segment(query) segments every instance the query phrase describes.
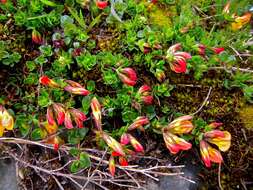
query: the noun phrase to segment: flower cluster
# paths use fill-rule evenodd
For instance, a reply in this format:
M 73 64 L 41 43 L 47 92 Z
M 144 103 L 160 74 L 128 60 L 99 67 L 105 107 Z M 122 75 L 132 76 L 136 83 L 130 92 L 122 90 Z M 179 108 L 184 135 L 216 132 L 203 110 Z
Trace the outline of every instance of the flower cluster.
M 206 167 L 210 167 L 212 162 L 217 163 L 221 163 L 223 161 L 220 151 L 226 152 L 230 147 L 231 143 L 231 134 L 227 131 L 223 131 L 215 129 L 214 128 L 218 127 L 223 124 L 214 122 L 207 126 L 213 130 L 202 133 L 203 135 L 200 141 L 200 151 L 202 159 Z M 191 132 L 194 127 L 191 121 L 192 117 L 188 115 L 184 116 L 178 118 L 173 121 L 166 127 L 162 128 L 163 136 L 166 146 L 172 154 L 177 154 L 181 150 L 188 150 L 193 146 L 188 142 L 182 138 L 178 137 L 177 135 L 187 134 Z M 217 146 L 219 150 L 218 150 L 212 147 L 209 143 L 213 144 Z
M 139 153 L 144 153 L 144 149 L 143 147 L 138 140 L 129 133 L 132 130 L 137 129 L 144 130 L 143 126 L 149 123 L 149 122 L 148 118 L 144 116 L 139 116 L 141 117 L 136 118 L 133 123 L 129 126 L 127 130 L 129 132 L 126 132 L 122 134 L 120 139 L 120 143 L 113 142 L 115 143 L 113 151 L 109 160 L 109 170 L 112 176 L 114 176 L 115 172 L 115 157 L 118 157 L 119 164 L 122 166 L 127 166 L 128 164 L 127 157 L 125 156 L 129 155 L 133 156 L 134 154 Z M 127 146 L 130 142 L 131 145 L 135 151 L 132 150 L 127 147 Z M 123 150 L 125 154 L 122 154 L 121 150 Z M 115 148 L 116 146 L 117 148 L 117 149 Z
M 56 123 L 55 120 L 56 118 L 58 126 L 59 125 L 62 125 L 64 122 L 64 124 L 67 129 L 71 129 L 74 128 L 72 120 L 72 117 L 77 127 L 80 128 L 84 128 L 83 123 L 87 118 L 85 114 L 77 109 L 73 108 L 67 109 L 61 104 L 57 103 L 55 103 L 53 104 L 47 108 L 47 113 L 46 115 L 48 124 L 53 125 Z
M 137 102 L 134 102 L 137 109 L 140 107 L 140 103 L 145 103 L 143 104 L 149 105 L 153 103 L 153 97 L 151 91 L 151 87 L 145 84 L 140 87 L 135 96 L 135 98 Z M 125 84 L 129 86 L 133 86 L 136 84 L 137 80 L 137 75 L 135 71 L 131 68 L 120 68 L 116 70 L 116 71 L 121 81 Z M 161 78 L 162 81 L 164 77 L 165 79 L 165 75 L 164 76 L 160 76 Z

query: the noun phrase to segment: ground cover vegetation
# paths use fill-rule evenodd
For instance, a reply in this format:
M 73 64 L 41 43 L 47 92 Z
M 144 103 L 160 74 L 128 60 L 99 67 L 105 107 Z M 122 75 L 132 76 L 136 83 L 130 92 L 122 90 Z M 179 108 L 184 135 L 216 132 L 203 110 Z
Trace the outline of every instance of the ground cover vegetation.
M 253 160 L 252 137 L 253 93 L 252 14 L 253 10 L 252 2 L 245 0 L 226 1 L 222 0 L 112 0 L 108 1 L 94 0 L 0 0 L 0 146 L 1 158 L 10 157 L 16 161 L 20 187 L 24 189 L 40 189 L 41 185 L 48 189 L 85 189 L 91 185 L 98 189 L 137 189 L 144 186 L 147 179 L 158 181 L 160 176 L 176 175 L 181 177 L 184 166 L 190 163 L 198 168 L 196 175 L 200 178 L 199 189 L 247 189 L 252 187 L 253 181 L 249 174 L 253 172 L 252 164 Z

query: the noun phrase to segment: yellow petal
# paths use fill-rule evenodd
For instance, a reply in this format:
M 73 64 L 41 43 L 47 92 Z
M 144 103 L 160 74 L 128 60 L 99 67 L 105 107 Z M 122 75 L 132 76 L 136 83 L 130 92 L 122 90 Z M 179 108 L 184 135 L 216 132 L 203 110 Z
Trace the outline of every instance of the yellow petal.
M 231 144 L 231 135 L 228 131 L 224 131 L 224 137 L 208 138 L 207 137 L 207 141 L 214 144 L 218 146 L 219 150 L 223 151 L 224 152 L 228 150 L 230 148 Z
M 4 129 L 2 125 L 1 124 L 1 119 L 0 121 L 0 137 L 2 137 L 4 132 Z
M 240 22 L 233 22 L 232 24 L 231 22 L 231 27 L 233 31 L 236 31 L 242 28 L 243 24 Z
M 14 121 L 13 117 L 9 114 L 7 110 L 4 110 L 1 114 L 1 123 L 2 127 L 8 130 L 13 130 L 14 125 Z
M 58 127 L 55 122 L 53 125 L 50 125 L 47 121 L 46 124 L 44 126 L 46 130 L 48 133 L 49 134 L 51 135 L 52 134 L 56 133 L 58 129 Z

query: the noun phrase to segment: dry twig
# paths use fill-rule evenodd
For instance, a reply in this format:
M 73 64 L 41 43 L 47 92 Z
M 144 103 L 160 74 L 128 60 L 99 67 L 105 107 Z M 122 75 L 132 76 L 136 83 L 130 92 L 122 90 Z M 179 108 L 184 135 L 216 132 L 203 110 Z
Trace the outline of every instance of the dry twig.
M 158 165 L 159 161 L 155 160 L 157 164 L 148 168 L 143 168 L 137 165 L 130 165 L 125 167 L 118 165 L 116 165 L 117 168 L 125 173 L 125 175 L 120 175 L 113 178 L 110 174 L 105 171 L 100 171 L 101 166 L 106 166 L 110 163 L 104 158 L 108 155 L 107 151 L 102 151 L 91 149 L 79 148 L 85 151 L 89 152 L 90 159 L 92 159 L 94 164 L 95 168 L 90 168 L 88 177 L 81 175 L 80 172 L 73 174 L 66 173 L 66 168 L 71 164 L 73 160 L 69 161 L 62 166 L 58 168 L 54 169 L 49 169 L 38 165 L 39 164 L 45 165 L 45 163 L 49 163 L 54 160 L 55 160 L 59 157 L 51 159 L 46 162 L 36 162 L 37 166 L 22 158 L 23 154 L 19 155 L 10 151 L 8 152 L 9 156 L 19 163 L 25 166 L 33 169 L 37 172 L 39 176 L 48 175 L 52 176 L 55 180 L 60 189 L 63 188 L 59 181 L 56 177 L 62 177 L 69 180 L 74 183 L 77 187 L 81 189 L 85 189 L 89 183 L 98 186 L 102 189 L 107 190 L 108 188 L 102 184 L 112 184 L 116 185 L 120 187 L 126 187 L 130 188 L 137 189 L 141 188 L 145 181 L 137 180 L 133 175 L 140 174 L 154 180 L 159 181 L 159 178 L 156 176 L 179 176 L 183 174 L 182 172 L 169 172 L 169 170 L 180 169 L 184 167 L 183 165 L 176 166 L 166 165 Z M 53 150 L 53 145 L 45 144 L 41 142 L 24 139 L 9 137 L 0 138 L 0 142 L 16 144 L 23 150 L 22 146 L 31 145 L 35 145 L 44 148 Z M 65 146 L 61 146 L 58 151 L 65 154 L 64 156 L 68 155 L 69 150 L 74 147 Z M 79 181 L 85 181 L 84 185 L 80 185 Z M 151 156 L 143 159 L 152 159 Z

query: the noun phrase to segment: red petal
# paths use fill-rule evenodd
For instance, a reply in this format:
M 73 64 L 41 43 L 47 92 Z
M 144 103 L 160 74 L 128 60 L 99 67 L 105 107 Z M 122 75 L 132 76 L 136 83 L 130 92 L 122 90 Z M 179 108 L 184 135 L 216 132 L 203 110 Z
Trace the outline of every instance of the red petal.
M 50 105 L 47 109 L 47 113 L 46 117 L 47 117 L 48 124 L 52 125 L 56 124 L 55 123 L 53 115 L 53 112 L 51 107 Z
M 107 1 L 103 1 L 97 0 L 96 3 L 96 4 L 99 9 L 103 9 L 107 7 L 108 6 L 108 2 Z
M 128 163 L 125 157 L 119 157 L 119 164 L 122 166 L 128 166 Z
M 49 77 L 45 75 L 43 76 L 41 76 L 39 80 L 40 83 L 44 85 L 48 85 L 50 81 Z
M 152 90 L 151 89 L 151 87 L 147 85 L 144 85 L 140 87 L 138 91 L 138 93 L 142 94 L 144 92 Z

